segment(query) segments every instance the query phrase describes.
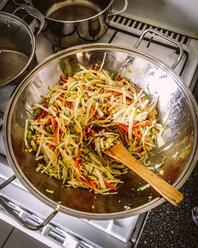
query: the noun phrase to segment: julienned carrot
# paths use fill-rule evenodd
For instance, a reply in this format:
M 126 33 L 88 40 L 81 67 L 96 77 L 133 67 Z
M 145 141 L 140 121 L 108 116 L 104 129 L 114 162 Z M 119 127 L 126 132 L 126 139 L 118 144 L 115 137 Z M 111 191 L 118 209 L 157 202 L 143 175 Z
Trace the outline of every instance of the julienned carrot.
M 95 112 L 94 111 L 94 107 L 92 106 L 90 110 L 91 113 Z
M 91 182 L 89 182 L 85 179 L 82 177 L 80 177 L 80 180 L 88 185 L 92 187 L 90 183 Z
M 132 131 L 132 135 L 138 138 L 141 138 L 142 136 L 143 135 L 134 131 Z M 118 128 L 119 127 L 126 131 L 127 133 L 128 131 L 128 127 L 122 124 L 118 124 Z
M 75 163 L 74 161 L 75 167 L 79 168 L 80 164 L 80 160 L 79 153 L 78 153 L 75 159 Z
M 131 104 L 132 100 L 132 98 L 131 100 L 128 96 L 126 99 L 126 104 Z
M 106 105 L 104 106 L 110 108 L 112 105 L 109 103 L 107 102 L 103 105 Z
M 37 120 L 39 123 L 41 119 L 46 115 L 46 111 L 43 110 L 41 114 L 38 118 Z
M 110 183 L 109 183 L 105 181 L 104 180 L 105 185 L 110 188 L 114 190 L 115 191 L 117 191 L 117 187 L 116 187 Z
M 69 105 L 70 107 L 74 107 L 73 106 L 72 102 L 68 101 L 66 101 L 67 105 Z
M 142 123 L 140 123 L 138 124 L 133 126 L 132 129 L 139 128 L 140 127 L 144 127 L 152 125 L 151 121 L 146 121 Z
M 87 137 L 84 129 L 83 132 L 83 138 L 86 142 L 87 141 Z
M 61 97 L 60 97 L 57 99 L 61 102 L 63 102 L 63 98 Z
M 74 164 L 77 169 L 79 169 L 81 163 L 80 156 L 80 151 L 78 148 L 78 152 L 76 157 L 75 158 Z M 77 176 L 77 173 L 75 169 L 74 171 L 74 175 Z
M 91 128 L 87 126 L 86 129 L 86 130 L 92 137 L 93 135 L 94 137 L 95 133 Z
M 117 82 L 118 81 L 122 80 L 121 79 L 121 78 L 118 74 L 116 77 Z
M 89 179 L 89 182 L 92 188 L 95 188 L 96 186 L 96 184 L 92 181 L 94 180 Z
M 47 126 L 51 125 L 52 121 L 51 123 L 51 118 L 49 118 L 46 124 L 46 126 Z
M 128 132 L 128 127 L 122 124 L 118 124 L 117 126 L 127 132 Z
M 142 134 L 138 133 L 134 131 L 132 131 L 132 135 L 138 138 L 142 138 Z
M 61 75 L 60 78 L 62 81 L 67 82 L 68 77 L 64 76 Z
M 115 97 L 116 96 L 120 96 L 124 94 L 121 92 L 119 92 L 111 90 L 105 90 L 105 93 L 113 93 Z
M 40 122 L 40 121 L 48 112 L 44 110 L 43 110 L 41 114 L 38 118 L 37 121 Z M 45 108 L 48 108 L 49 106 L 48 102 L 45 106 Z
M 56 119 L 53 119 L 55 129 L 57 126 L 57 124 Z

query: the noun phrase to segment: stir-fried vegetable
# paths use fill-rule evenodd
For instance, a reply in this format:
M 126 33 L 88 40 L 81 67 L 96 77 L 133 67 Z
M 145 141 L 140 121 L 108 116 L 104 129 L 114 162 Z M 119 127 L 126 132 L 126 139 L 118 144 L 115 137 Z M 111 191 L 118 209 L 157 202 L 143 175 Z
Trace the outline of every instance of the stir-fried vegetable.
M 83 187 L 98 193 L 116 192 L 118 183 L 122 183 L 120 176 L 127 172 L 127 168 L 121 164 L 107 157 L 102 152 L 112 146 L 117 139 L 121 138 L 129 152 L 145 164 L 149 164 L 149 154 L 157 142 L 158 136 L 163 130 L 162 125 L 157 122 L 157 112 L 156 110 L 157 98 L 150 102 L 143 91 L 138 89 L 135 85 L 125 78 L 120 75 L 111 75 L 102 68 L 98 69 L 96 67 L 87 69 L 81 66 L 81 70 L 72 76 L 60 76 L 59 84 L 49 87 L 49 94 L 45 96 L 45 104 L 36 104 L 32 109 L 37 119 L 31 120 L 27 120 L 25 134 L 25 146 L 33 148 L 35 155 L 35 159 L 39 161 L 37 170 L 47 174 L 51 177 L 61 180 L 66 187 Z

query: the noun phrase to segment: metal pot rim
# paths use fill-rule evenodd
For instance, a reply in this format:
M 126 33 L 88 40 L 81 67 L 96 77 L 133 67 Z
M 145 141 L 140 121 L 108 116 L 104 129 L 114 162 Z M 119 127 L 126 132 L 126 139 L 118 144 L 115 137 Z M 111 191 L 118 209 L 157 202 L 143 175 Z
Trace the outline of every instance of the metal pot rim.
M 101 11 L 97 14 L 87 18 L 78 20 L 74 20 L 70 21 L 60 20 L 48 17 L 49 16 L 43 15 L 47 20 L 52 21 L 58 23 L 71 24 L 78 23 L 76 24 L 80 23 L 95 19 L 96 18 L 103 14 L 104 13 L 110 8 L 114 1 L 115 0 L 110 0 L 110 2 L 106 7 L 106 8 Z
M 25 185 L 29 191 L 35 195 L 40 200 L 49 206 L 53 208 L 57 208 L 57 203 L 41 193 L 40 191 L 36 189 L 28 179 L 24 179 L 22 175 L 20 170 L 14 165 L 17 163 L 11 148 L 11 141 L 9 135 L 9 124 L 11 121 L 11 115 L 17 99 L 17 95 L 21 94 L 25 86 L 29 83 L 29 79 L 30 79 L 36 74 L 38 70 L 44 67 L 53 60 L 62 57 L 60 56 L 70 55 L 74 53 L 81 52 L 89 50 L 98 49 L 103 49 L 110 50 L 114 49 L 125 52 L 130 53 L 134 53 L 147 59 L 151 61 L 168 72 L 178 81 L 179 81 L 180 85 L 190 100 L 190 106 L 193 113 L 195 113 L 194 119 L 194 123 L 198 123 L 198 107 L 190 90 L 185 86 L 180 77 L 176 75 L 174 71 L 162 62 L 150 56 L 135 49 L 102 43 L 88 45 L 87 44 L 74 47 L 59 52 L 48 57 L 31 72 L 26 77 L 18 87 L 15 91 L 12 97 L 6 110 L 4 121 L 4 134 L 3 134 L 5 146 L 6 153 L 9 161 L 13 169 L 17 176 Z M 102 220 L 124 218 L 140 214 L 153 208 L 156 207 L 166 200 L 159 197 L 145 204 L 134 209 L 120 212 L 110 213 L 94 213 L 84 212 L 72 209 L 65 206 L 60 206 L 60 211 L 67 214 L 77 217 Z M 194 144 L 194 148 L 185 169 L 179 177 L 174 183 L 173 186 L 178 189 L 183 185 L 193 170 L 196 164 L 198 157 L 198 143 L 195 138 Z M 195 137 L 198 137 L 197 130 L 197 126 L 195 126 Z
M 29 57 L 28 61 L 24 68 L 14 77 L 7 82 L 3 84 L 0 85 L 0 88 L 4 87 L 10 84 L 22 75 L 30 64 L 33 58 L 35 52 L 36 46 L 34 35 L 32 31 L 26 22 L 18 17 L 9 13 L 3 12 L 4 11 L 0 11 L 0 18 L 1 16 L 10 18 L 13 22 L 17 22 L 24 27 L 27 32 L 28 32 L 30 37 L 31 37 L 31 45 L 32 43 L 31 53 Z

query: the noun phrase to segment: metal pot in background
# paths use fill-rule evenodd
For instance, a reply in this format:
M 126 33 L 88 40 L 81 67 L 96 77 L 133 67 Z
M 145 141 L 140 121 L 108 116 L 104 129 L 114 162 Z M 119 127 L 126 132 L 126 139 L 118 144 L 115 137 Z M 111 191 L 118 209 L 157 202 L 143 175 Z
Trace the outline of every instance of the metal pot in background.
M 124 0 L 124 5 L 122 10 L 115 12 L 111 12 L 114 0 L 99 0 L 101 1 L 93 0 L 62 0 L 64 1 L 50 0 L 51 1 L 45 0 L 40 1 L 38 0 L 23 0 L 33 6 L 42 13 L 45 18 L 46 22 L 46 27 L 44 33 L 48 40 L 53 44 L 61 48 L 65 48 L 85 43 L 99 40 L 107 31 L 110 18 L 110 16 L 119 14 L 125 11 L 128 5 L 128 1 Z
M 35 37 L 32 31 L 25 21 L 24 21 L 18 17 L 11 14 L 0 11 L 0 72 L 0 88 L 1 88 L 10 84 L 15 84 L 34 68 L 37 65 L 35 57 Z M 40 17 L 36 12 L 32 13 L 32 6 L 24 6 L 23 8 L 28 14 L 33 15 L 40 21 L 40 27 L 36 35 L 38 35 L 43 27 L 44 23 L 44 19 L 41 14 Z

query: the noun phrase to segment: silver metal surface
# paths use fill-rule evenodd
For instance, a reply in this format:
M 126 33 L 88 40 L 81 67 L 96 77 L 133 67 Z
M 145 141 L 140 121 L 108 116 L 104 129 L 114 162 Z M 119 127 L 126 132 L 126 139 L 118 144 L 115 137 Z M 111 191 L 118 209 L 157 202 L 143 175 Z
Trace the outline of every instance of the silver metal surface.
M 45 219 L 44 220 L 41 224 L 35 225 L 29 223 L 18 215 L 11 207 L 7 204 L 2 196 L 0 196 L 0 204 L 9 214 L 11 216 L 20 224 L 25 227 L 31 230 L 37 230 L 42 228 L 48 224 L 55 216 L 58 212 L 58 210 L 56 209 Z
M 37 10 L 31 6 L 27 5 L 22 5 L 20 6 L 14 10 L 13 14 L 15 14 L 19 11 L 21 10 L 25 10 L 28 14 L 36 18 L 40 23 L 39 27 L 35 35 L 37 35 L 35 36 L 39 35 L 42 30 L 44 26 L 45 22 L 43 15 Z
M 114 219 L 123 218 L 142 213 L 159 205 L 164 201 L 155 191 L 150 188 L 140 192 L 136 190 L 138 185 L 144 182 L 141 179 L 132 173 L 128 173 L 124 179 L 125 183 L 118 189 L 118 194 L 114 195 L 94 195 L 86 190 L 78 189 L 73 189 L 67 190 L 63 188 L 61 182 L 51 179 L 47 176 L 36 172 L 37 163 L 34 159 L 33 154 L 25 152 L 23 138 L 24 133 L 25 119 L 30 117 L 26 109 L 30 108 L 34 104 L 42 101 L 42 96 L 48 92 L 48 86 L 56 84 L 61 73 L 58 63 L 60 59 L 64 60 L 67 72 L 72 74 L 79 70 L 79 63 L 86 67 L 92 64 L 101 64 L 106 53 L 104 68 L 111 73 L 120 72 L 121 68 L 126 70 L 125 76 L 129 78 L 151 98 L 155 96 L 159 96 L 158 109 L 161 122 L 164 123 L 169 115 L 166 128 L 163 136 L 166 144 L 155 151 L 156 156 L 152 158 L 152 165 L 160 163 L 165 156 L 167 158 L 166 162 L 159 172 L 165 180 L 171 183 L 178 189 L 182 186 L 190 175 L 196 163 L 197 145 L 197 106 L 194 101 L 194 99 L 188 88 L 184 86 L 181 79 L 175 75 L 173 71 L 157 60 L 145 54 L 138 51 L 114 45 L 102 44 L 94 44 L 92 45 L 83 45 L 62 51 L 49 57 L 45 60 L 27 76 L 14 93 L 7 108 L 4 121 L 4 139 L 7 157 L 9 162 L 18 178 L 32 194 L 49 206 L 55 208 L 57 202 L 61 202 L 60 210 L 64 213 L 78 217 L 89 219 Z M 46 189 L 53 188 L 55 193 L 53 194 L 47 194 Z M 130 210 L 125 210 L 126 205 Z M 94 204 L 94 208 L 90 207 Z
M 139 39 L 135 45 L 134 48 L 137 49 L 145 36 L 148 33 L 153 33 L 157 35 L 158 35 L 166 40 L 170 41 L 171 42 L 176 45 L 179 49 L 179 54 L 176 61 L 175 60 L 174 64 L 170 67 L 174 70 L 180 62 L 182 58 L 183 54 L 183 49 L 180 43 L 169 37 L 155 30 L 149 29 L 148 29 L 144 31 L 141 35 Z
M 17 17 L 8 13 L 0 12 L 0 34 L 1 32 L 0 39 L 0 72 L 1 70 L 0 79 L 0 88 L 17 81 L 21 77 L 27 72 L 29 68 L 32 68 L 32 64 L 34 61 L 35 45 L 35 41 L 33 33 L 29 27 L 24 21 Z
M 42 13 L 45 18 L 46 22 L 46 27 L 44 31 L 45 35 L 51 42 L 53 44 L 59 47 L 64 48 L 85 43 L 99 40 L 107 31 L 110 18 L 109 17 L 113 15 L 119 14 L 125 11 L 128 4 L 128 0 L 124 0 L 124 5 L 120 11 L 112 12 L 111 11 L 114 0 L 106 0 L 102 1 L 90 0 L 73 0 L 75 1 L 67 0 L 58 2 L 54 0 L 50 2 L 46 0 L 43 1 L 33 0 L 31 2 L 34 7 Z

